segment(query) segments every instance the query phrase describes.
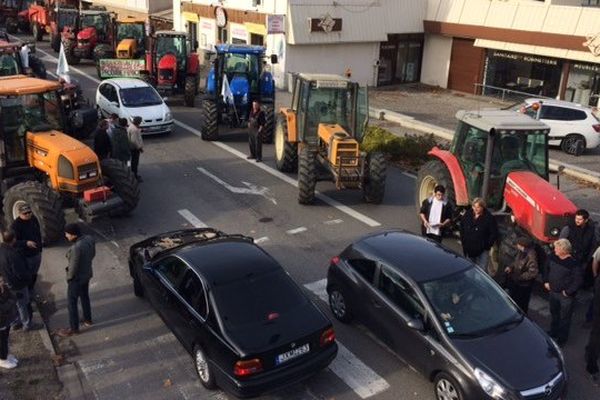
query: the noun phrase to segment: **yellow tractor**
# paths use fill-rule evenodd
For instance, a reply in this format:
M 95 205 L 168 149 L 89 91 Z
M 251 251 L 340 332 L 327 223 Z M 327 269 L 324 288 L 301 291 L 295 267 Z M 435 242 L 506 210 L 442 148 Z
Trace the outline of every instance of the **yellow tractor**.
M 98 77 L 101 78 L 112 76 L 114 69 L 132 68 L 134 70 L 141 69 L 145 63 L 145 57 L 148 39 L 146 32 L 146 19 L 127 16 L 116 20 L 114 27 L 115 31 L 112 37 L 114 42 L 110 45 L 100 45 L 105 47 L 100 52 L 101 56 L 96 61 Z M 136 61 L 126 61 L 124 60 L 138 60 Z
M 61 239 L 65 222 L 64 207 L 71 207 L 87 222 L 100 216 L 127 214 L 137 206 L 140 192 L 137 181 L 128 167 L 117 160 L 109 159 L 100 161 L 91 149 L 72 137 L 62 133 L 66 118 L 60 95 L 62 88 L 61 83 L 18 75 L 0 78 L 0 193 L 2 197 L 5 223 L 8 227 L 17 216 L 19 206 L 25 202 L 30 204 L 33 212 L 40 222 L 44 242 L 49 243 Z
M 378 152 L 366 153 L 359 148 L 364 136 L 368 122 L 368 104 L 366 88 L 362 87 L 346 78 L 336 75 L 293 73 L 293 94 L 291 108 L 280 108 L 275 133 L 275 154 L 277 169 L 288 173 L 298 169 L 299 204 L 309 204 L 314 201 L 316 181 L 321 180 L 332 180 L 338 189 L 362 189 L 364 201 L 378 204 L 382 202 L 384 194 L 387 165 L 384 155 Z

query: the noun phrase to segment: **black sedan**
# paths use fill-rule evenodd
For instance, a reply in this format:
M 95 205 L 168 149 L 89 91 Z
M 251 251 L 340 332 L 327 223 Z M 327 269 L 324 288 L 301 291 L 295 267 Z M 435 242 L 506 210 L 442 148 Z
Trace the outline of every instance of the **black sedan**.
M 327 288 L 331 310 L 337 319 L 348 323 L 354 316 L 384 340 L 399 356 L 434 383 L 435 394 L 438 400 L 489 399 L 517 400 L 560 399 L 565 394 L 567 377 L 561 351 L 547 334 L 524 315 L 500 287 L 474 264 L 455 253 L 432 241 L 403 231 L 391 231 L 367 236 L 348 246 L 340 255 L 333 258 L 328 271 Z
M 241 235 L 229 235 L 210 228 L 171 231 L 149 238 L 131 246 L 129 264 L 135 295 L 147 297 L 165 323 L 192 356 L 201 382 L 208 389 L 222 388 L 240 397 L 251 397 L 302 380 L 328 366 L 337 354 L 337 345 L 330 320 L 311 301 L 277 262 L 249 238 Z

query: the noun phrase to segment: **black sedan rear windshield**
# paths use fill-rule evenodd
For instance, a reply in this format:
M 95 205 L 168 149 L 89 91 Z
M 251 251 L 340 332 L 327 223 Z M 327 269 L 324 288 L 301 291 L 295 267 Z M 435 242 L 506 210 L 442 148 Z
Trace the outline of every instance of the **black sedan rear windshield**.
M 235 330 L 245 325 L 261 323 L 268 323 L 270 318 L 275 319 L 280 315 L 290 312 L 306 303 L 307 299 L 297 286 L 283 270 L 275 270 L 258 276 L 249 275 L 243 279 L 229 282 L 222 286 L 214 288 L 213 293 L 221 319 L 228 330 Z

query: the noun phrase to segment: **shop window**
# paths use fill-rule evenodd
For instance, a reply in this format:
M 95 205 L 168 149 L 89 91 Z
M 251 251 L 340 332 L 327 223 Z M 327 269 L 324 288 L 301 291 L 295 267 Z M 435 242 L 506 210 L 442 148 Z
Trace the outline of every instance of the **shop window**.
M 388 41 L 380 45 L 378 76 L 378 85 L 382 85 L 400 83 L 408 83 L 420 81 L 420 74 L 422 54 L 423 40 L 422 35 L 394 35 L 388 35 Z
M 254 45 L 263 46 L 264 46 L 264 36 L 262 35 L 251 33 L 250 36 L 250 44 Z

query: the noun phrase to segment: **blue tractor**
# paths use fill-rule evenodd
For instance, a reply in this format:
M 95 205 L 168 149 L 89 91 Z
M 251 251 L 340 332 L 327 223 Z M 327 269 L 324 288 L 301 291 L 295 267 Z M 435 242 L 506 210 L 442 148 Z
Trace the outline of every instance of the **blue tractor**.
M 247 126 L 248 118 L 253 100 L 258 100 L 262 104 L 266 119 L 266 127 L 263 141 L 269 143 L 273 141 L 274 127 L 275 86 L 272 75 L 267 66 L 265 48 L 261 46 L 233 44 L 223 44 L 215 46 L 216 54 L 206 79 L 206 85 L 201 104 L 201 127 L 202 139 L 211 141 L 217 140 L 219 135 L 218 128 L 219 123 L 226 123 L 232 128 Z M 270 58 L 271 64 L 277 63 L 277 56 L 273 54 Z

